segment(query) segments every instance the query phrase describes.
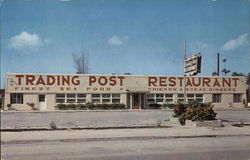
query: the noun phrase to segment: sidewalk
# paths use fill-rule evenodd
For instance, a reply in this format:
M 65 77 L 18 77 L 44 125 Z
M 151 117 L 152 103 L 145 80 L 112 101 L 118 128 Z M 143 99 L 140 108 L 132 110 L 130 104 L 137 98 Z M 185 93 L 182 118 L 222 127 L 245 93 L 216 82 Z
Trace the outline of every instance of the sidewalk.
M 97 140 L 96 141 L 100 140 L 125 139 L 137 140 L 138 139 L 162 139 L 185 138 L 198 138 L 215 137 L 246 136 L 250 136 L 250 127 L 232 127 L 234 126 L 229 127 L 217 128 L 211 129 L 203 127 L 199 128 L 185 128 L 181 127 L 167 128 L 141 129 L 119 129 L 97 130 L 82 130 L 52 131 L 44 131 L 22 132 L 1 132 L 1 140 L 2 144 L 6 143 L 10 143 L 10 141 L 17 143 L 21 143 L 25 141 L 29 141 L 33 143 L 38 143 L 44 141 L 73 140 L 78 141 L 76 140 L 88 141 L 93 140 L 91 141 Z

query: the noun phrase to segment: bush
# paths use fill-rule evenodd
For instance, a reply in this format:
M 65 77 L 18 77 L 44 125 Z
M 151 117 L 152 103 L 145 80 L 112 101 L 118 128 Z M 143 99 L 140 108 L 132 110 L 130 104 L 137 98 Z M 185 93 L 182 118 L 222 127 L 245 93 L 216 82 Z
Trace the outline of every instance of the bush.
M 216 114 L 218 114 L 214 112 L 213 107 L 212 105 L 211 105 L 207 107 L 202 106 L 196 107 L 188 107 L 185 113 L 184 114 L 185 119 L 193 121 L 197 121 L 210 120 L 215 120 L 216 118 Z
M 161 105 L 157 103 L 151 103 L 153 104 L 149 104 L 149 109 L 160 109 L 161 107 Z
M 162 104 L 162 108 L 166 108 L 173 109 L 175 108 L 176 104 L 167 103 L 163 103 L 165 104 Z
M 191 101 L 187 104 L 178 103 L 174 109 L 174 113 L 173 117 L 178 117 L 181 125 L 185 125 L 185 121 L 188 120 L 195 121 L 212 120 L 216 120 L 216 114 L 213 109 L 213 105 L 210 104 L 212 103 L 201 103 L 197 101 Z
M 55 107 L 56 109 L 61 110 L 67 110 L 68 109 L 66 104 L 57 104 Z
M 9 110 L 13 109 L 11 108 L 12 104 L 7 104 L 8 110 Z
M 182 115 L 184 113 L 185 113 L 187 107 L 183 104 L 181 103 L 177 103 L 179 104 L 176 104 L 174 109 L 174 113 L 173 117 L 178 117 Z
M 33 103 L 27 103 L 28 106 L 31 107 L 32 110 L 38 110 L 38 108 L 34 106 L 36 105 Z

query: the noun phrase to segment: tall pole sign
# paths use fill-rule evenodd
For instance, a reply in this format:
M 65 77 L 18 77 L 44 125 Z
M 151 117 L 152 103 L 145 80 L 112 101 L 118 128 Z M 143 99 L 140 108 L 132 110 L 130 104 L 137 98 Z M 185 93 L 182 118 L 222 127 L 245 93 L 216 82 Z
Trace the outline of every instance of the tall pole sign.
M 188 102 L 187 101 L 186 90 L 186 72 L 185 70 L 186 66 L 186 62 L 185 64 L 186 60 L 186 39 L 184 42 L 184 62 L 183 60 L 184 64 L 184 71 L 183 69 L 184 83 L 183 87 L 184 95 L 184 103 Z
M 201 72 L 201 59 L 202 57 L 200 53 L 191 55 L 192 56 L 186 56 L 186 41 L 184 41 L 184 61 L 183 59 L 184 65 L 183 75 L 184 77 L 184 83 L 183 87 L 184 95 L 184 103 L 187 103 L 186 84 L 186 76 L 195 76 L 199 73 Z
M 194 76 L 201 72 L 201 59 L 202 57 L 200 53 L 196 54 L 194 54 L 185 58 L 184 65 L 184 69 L 185 75 L 190 76 Z

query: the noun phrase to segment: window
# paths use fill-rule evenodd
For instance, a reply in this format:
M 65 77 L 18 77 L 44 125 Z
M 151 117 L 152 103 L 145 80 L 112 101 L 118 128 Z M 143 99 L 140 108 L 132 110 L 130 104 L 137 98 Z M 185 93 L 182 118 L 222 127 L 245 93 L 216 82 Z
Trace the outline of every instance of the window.
M 242 94 L 233 94 L 233 101 L 234 103 L 238 103 L 242 102 Z
M 155 98 L 154 97 L 155 94 L 147 94 L 147 97 Z
M 184 94 L 178 94 L 178 97 L 184 97 Z
M 155 93 L 157 94 L 150 93 L 152 94 L 147 94 L 147 102 L 150 103 L 166 103 L 164 102 L 168 103 L 172 103 L 173 101 L 173 94 L 167 94 Z
M 194 94 L 187 94 L 187 99 L 188 101 L 192 101 L 196 98 L 194 98 Z
M 65 99 L 56 99 L 56 103 L 65 103 Z
M 86 94 L 77 94 L 77 103 L 86 103 Z
M 163 102 L 163 99 L 156 99 L 156 102 Z
M 112 99 L 112 103 L 120 103 L 120 99 Z
M 120 94 L 112 94 L 112 98 L 120 98 Z
M 111 95 L 109 94 L 102 94 L 102 98 L 110 98 Z
M 76 94 L 67 94 L 67 98 L 75 98 L 76 96 Z
M 112 94 L 112 103 L 120 103 L 120 94 Z
M 56 94 L 56 103 L 65 103 L 65 94 Z
M 56 98 L 65 98 L 65 94 L 56 94 Z
M 86 103 L 86 94 L 78 93 L 80 94 L 71 93 L 67 93 L 69 94 L 56 94 L 56 103 Z
M 67 99 L 67 101 L 65 102 L 70 103 L 75 103 L 76 102 L 75 99 Z
M 86 99 L 77 99 L 77 103 L 86 103 Z
M 196 101 L 200 102 L 201 104 L 203 101 L 203 94 L 195 94 L 195 97 Z
M 177 102 L 183 103 L 184 101 L 184 94 L 178 94 L 177 97 Z
M 86 98 L 86 94 L 77 94 L 77 97 L 80 98 Z
M 101 96 L 101 94 L 92 94 L 92 98 L 100 98 Z
M 215 103 L 220 103 L 221 101 L 221 94 L 212 94 L 212 102 Z
M 45 102 L 45 95 L 39 95 L 39 102 Z
M 92 94 L 92 102 L 95 103 L 112 103 L 110 102 L 115 103 L 120 103 L 120 99 L 121 95 L 119 94 Z
M 10 94 L 11 98 L 11 104 L 23 104 L 23 93 L 12 93 Z
M 164 94 L 156 94 L 156 96 L 157 98 L 162 97 L 164 97 Z
M 168 103 L 173 103 L 173 94 L 165 94 L 165 102 Z

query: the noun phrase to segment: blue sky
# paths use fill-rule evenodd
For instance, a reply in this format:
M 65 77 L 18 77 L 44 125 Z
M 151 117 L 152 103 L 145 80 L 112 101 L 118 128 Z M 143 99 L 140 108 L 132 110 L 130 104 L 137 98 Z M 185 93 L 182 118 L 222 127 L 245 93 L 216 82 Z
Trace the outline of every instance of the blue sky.
M 249 45 L 249 0 L 1 0 L 1 74 L 1 78 L 3 82 L 6 72 L 41 73 L 75 73 L 72 53 L 80 55 L 82 46 L 87 53 L 88 51 L 90 73 L 121 73 L 130 72 L 134 74 L 177 75 L 182 74 L 183 41 L 187 40 L 187 54 L 190 55 L 194 53 L 201 52 L 202 56 L 202 73 L 199 75 L 209 75 L 216 70 L 216 54 L 221 52 L 221 59 L 227 58 L 227 68 L 232 71 L 241 72 L 245 74 L 249 72 L 250 68 Z M 221 70 L 224 65 L 221 61 Z

